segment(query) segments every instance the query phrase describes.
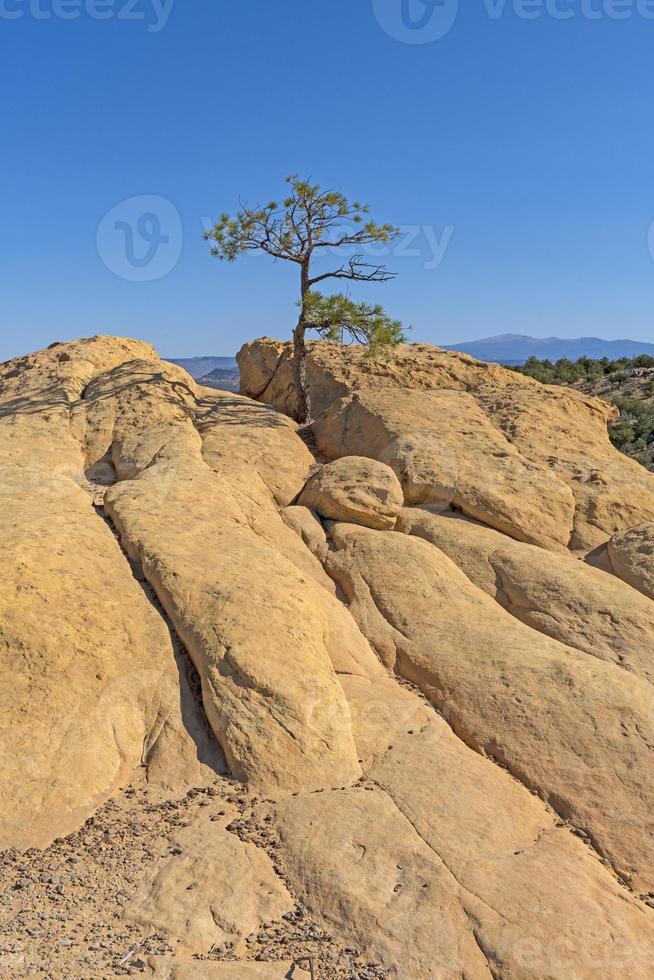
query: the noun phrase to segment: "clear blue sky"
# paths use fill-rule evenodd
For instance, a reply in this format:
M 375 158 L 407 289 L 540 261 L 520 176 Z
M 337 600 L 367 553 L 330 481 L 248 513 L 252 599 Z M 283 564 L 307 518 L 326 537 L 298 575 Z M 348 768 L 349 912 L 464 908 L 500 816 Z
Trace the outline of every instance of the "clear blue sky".
M 538 19 L 524 19 L 515 0 L 463 0 L 450 32 L 428 44 L 424 31 L 446 30 L 443 18 L 455 12 L 455 0 L 429 10 L 421 0 L 411 0 L 414 28 L 402 20 L 401 0 L 178 0 L 164 12 L 160 0 L 50 0 L 0 0 L 0 83 L 3 96 L 0 269 L 1 359 L 74 336 L 108 332 L 148 339 L 169 355 L 234 353 L 245 339 L 260 335 L 287 336 L 295 318 L 296 271 L 251 256 L 230 267 L 211 258 L 202 237 L 203 219 L 234 207 L 240 194 L 251 202 L 279 196 L 283 176 L 295 170 L 371 202 L 374 217 L 424 231 L 386 262 L 401 275 L 390 285 L 353 287 L 352 296 L 378 300 L 413 328 L 413 339 L 443 344 L 505 332 L 654 340 L 654 266 L 647 235 L 654 216 L 654 23 L 627 0 L 620 1 L 631 17 L 616 21 L 610 0 L 551 0 Z M 440 263 L 432 257 L 438 241 L 447 247 Z M 569 20 L 553 16 L 557 8 L 574 12 Z

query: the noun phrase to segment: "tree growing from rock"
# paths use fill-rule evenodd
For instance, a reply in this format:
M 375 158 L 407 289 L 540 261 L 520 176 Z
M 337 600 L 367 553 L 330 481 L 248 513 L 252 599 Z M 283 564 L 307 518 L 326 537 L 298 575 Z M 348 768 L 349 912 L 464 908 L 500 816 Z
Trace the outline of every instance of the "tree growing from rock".
M 353 301 L 347 294 L 324 295 L 315 289 L 318 284 L 329 279 L 377 283 L 386 282 L 396 276 L 383 265 L 365 261 L 365 253 L 356 251 L 372 244 L 387 244 L 397 237 L 400 230 L 389 224 L 378 224 L 370 219 L 368 206 L 357 201 L 351 202 L 339 191 L 322 189 L 317 185 L 293 175 L 285 179 L 291 190 L 281 203 L 273 201 L 264 206 L 251 207 L 242 204 L 234 217 L 224 213 L 213 228 L 205 233 L 205 239 L 212 242 L 212 254 L 223 260 L 232 261 L 246 252 L 261 251 L 275 259 L 293 262 L 300 268 L 299 318 L 293 332 L 293 365 L 298 401 L 298 420 L 305 424 L 311 420 L 311 405 L 306 372 L 306 334 L 310 329 L 326 340 L 343 342 L 346 336 L 355 342 L 366 345 L 373 354 L 405 340 L 400 322 L 389 317 L 380 305 Z M 355 253 L 330 271 L 314 271 L 311 264 L 321 256 L 333 256 L 337 249 L 353 248 Z

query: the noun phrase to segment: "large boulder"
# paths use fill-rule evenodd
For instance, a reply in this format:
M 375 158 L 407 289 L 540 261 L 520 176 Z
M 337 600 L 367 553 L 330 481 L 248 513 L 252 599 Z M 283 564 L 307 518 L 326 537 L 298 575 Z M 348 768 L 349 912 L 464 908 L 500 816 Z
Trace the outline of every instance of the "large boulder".
M 637 526 L 615 536 L 609 541 L 608 550 L 611 563 L 617 575 L 634 588 L 654 600 L 654 521 Z
M 298 504 L 313 510 L 325 518 L 361 524 L 379 530 L 391 530 L 395 525 L 398 514 L 404 503 L 402 488 L 393 470 L 373 459 L 355 456 L 347 456 L 325 465 L 309 479 L 298 499 Z

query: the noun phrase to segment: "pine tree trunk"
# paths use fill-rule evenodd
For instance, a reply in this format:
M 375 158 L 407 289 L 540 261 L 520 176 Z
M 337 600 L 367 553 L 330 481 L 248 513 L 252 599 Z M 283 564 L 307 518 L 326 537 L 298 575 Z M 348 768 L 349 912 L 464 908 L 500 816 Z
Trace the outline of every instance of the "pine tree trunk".
M 301 318 L 293 333 L 294 355 L 293 364 L 297 393 L 297 421 L 303 426 L 311 420 L 311 404 L 306 375 L 306 355 L 305 334 L 306 328 Z
M 307 425 L 311 420 L 311 401 L 307 383 L 306 360 L 306 350 L 305 337 L 307 326 L 305 319 L 305 303 L 307 294 L 309 290 L 309 271 L 310 255 L 303 262 L 301 268 L 301 310 L 298 323 L 293 333 L 293 340 L 294 350 L 293 365 L 297 394 L 297 420 L 300 425 Z

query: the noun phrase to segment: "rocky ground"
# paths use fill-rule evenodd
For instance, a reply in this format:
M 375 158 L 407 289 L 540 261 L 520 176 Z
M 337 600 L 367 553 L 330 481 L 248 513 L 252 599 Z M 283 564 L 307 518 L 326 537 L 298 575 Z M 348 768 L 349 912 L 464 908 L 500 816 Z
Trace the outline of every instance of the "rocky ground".
M 165 932 L 153 932 L 130 919 L 130 904 L 145 876 L 163 858 L 182 857 L 175 832 L 199 821 L 208 828 L 228 811 L 233 815 L 228 831 L 265 849 L 274 857 L 275 843 L 266 820 L 256 821 L 256 798 L 234 780 L 222 777 L 209 787 L 192 788 L 180 797 L 172 797 L 148 786 L 143 772 L 114 799 L 106 802 L 77 832 L 56 840 L 45 849 L 7 850 L 0 853 L 0 975 L 10 977 L 38 976 L 55 980 L 72 977 L 82 980 L 109 980 L 113 976 L 151 974 L 156 965 L 161 976 L 172 962 L 187 961 L 189 954 L 179 951 L 180 938 Z M 306 907 L 299 902 L 279 919 L 262 923 L 260 929 L 236 942 L 226 942 L 194 955 L 198 963 L 290 962 L 297 965 L 293 977 L 311 976 L 352 980 L 381 980 L 388 975 L 383 968 L 360 957 L 356 949 L 341 945 L 315 922 Z M 275 871 L 283 881 L 284 870 L 275 859 Z

